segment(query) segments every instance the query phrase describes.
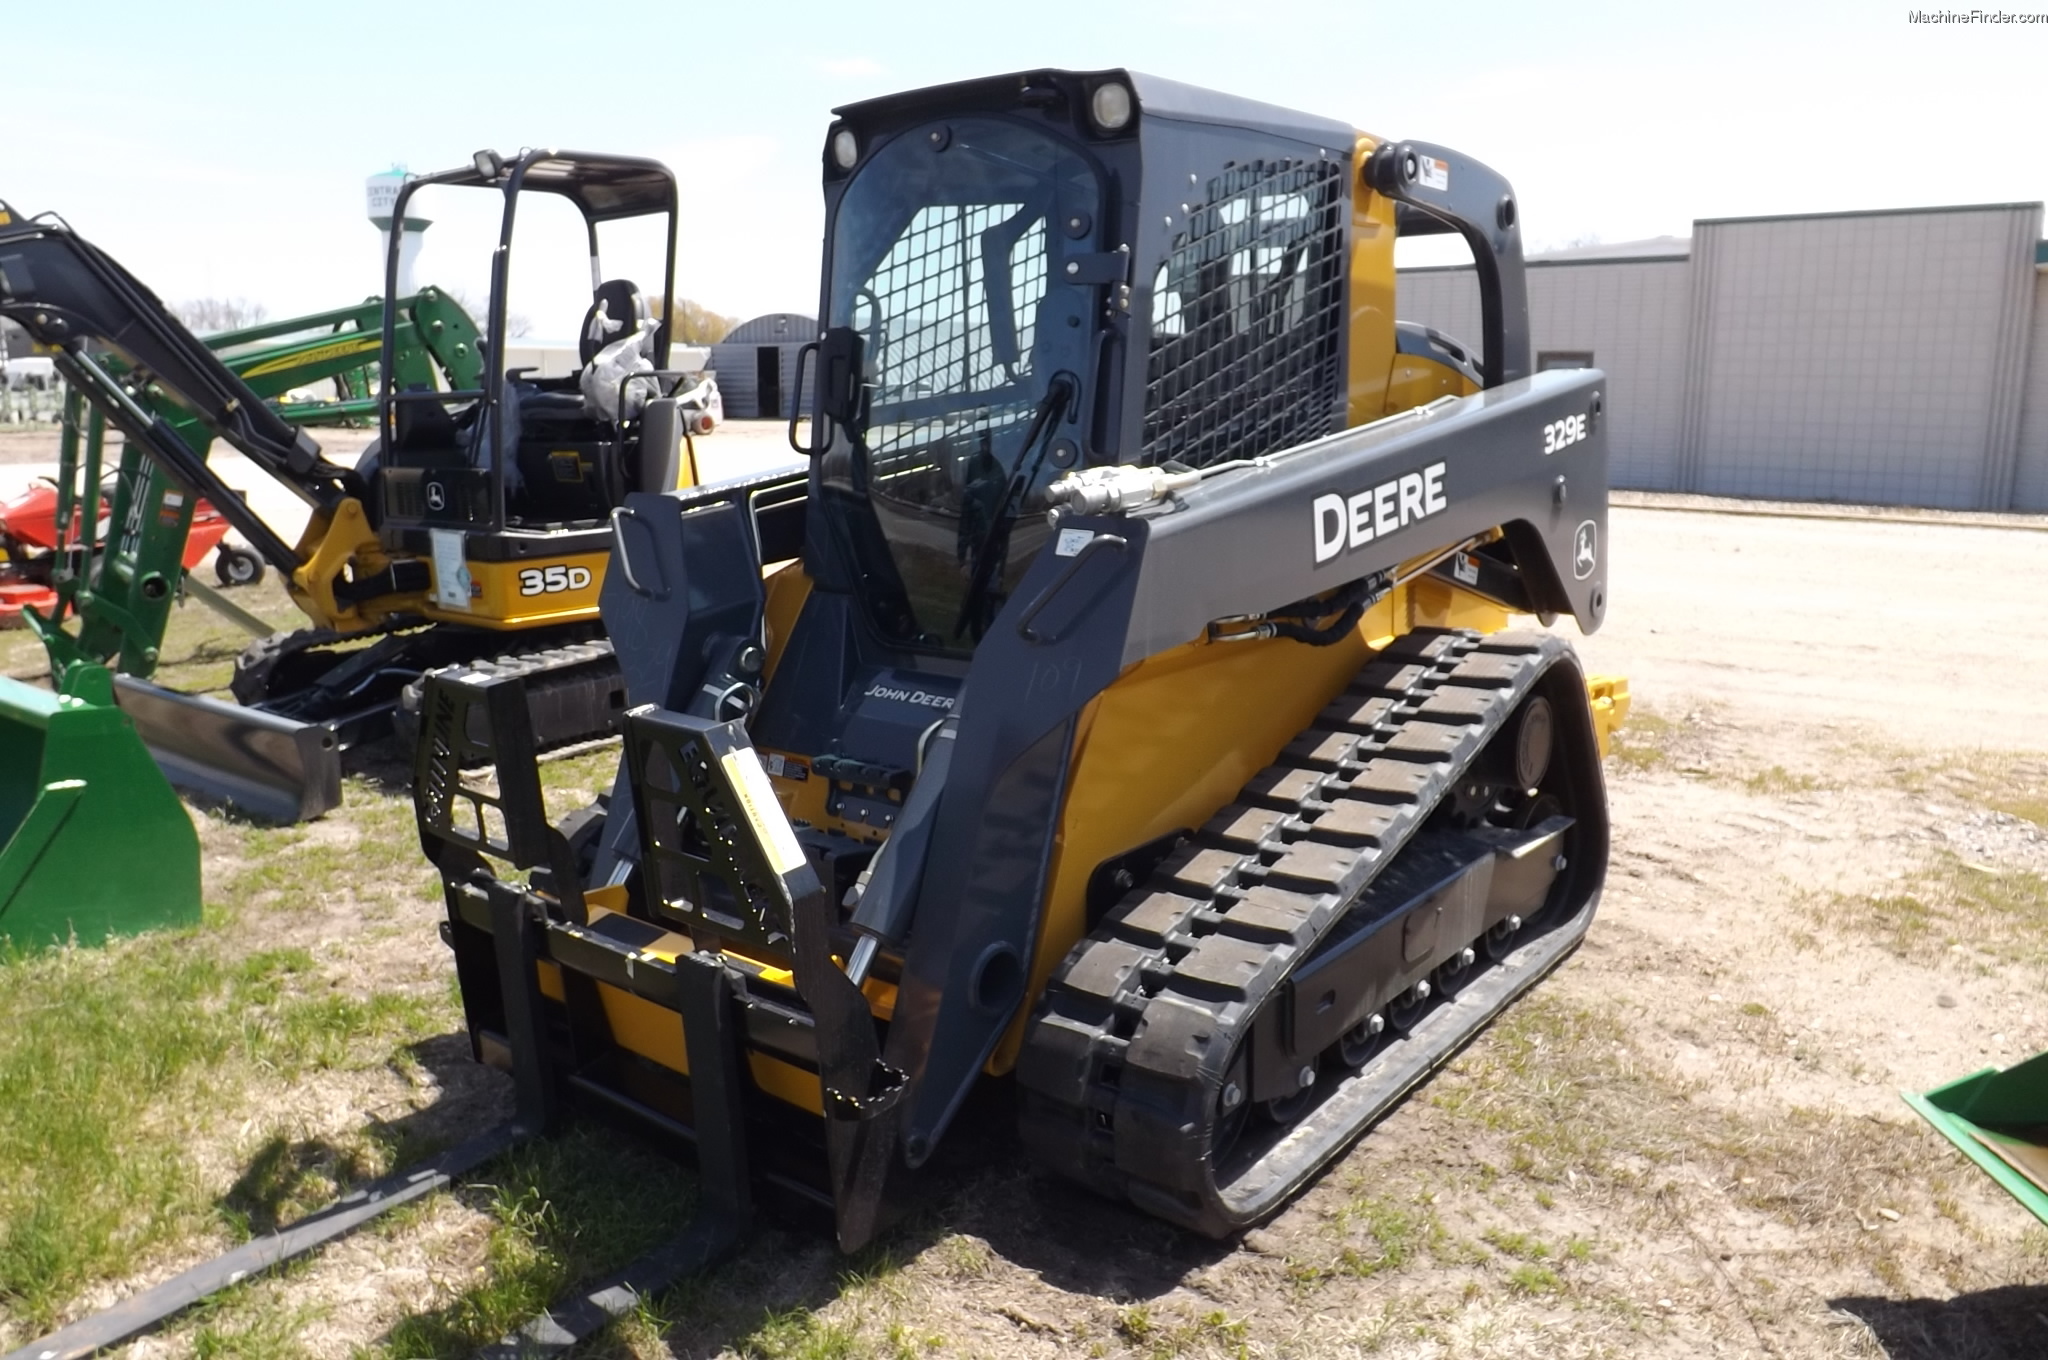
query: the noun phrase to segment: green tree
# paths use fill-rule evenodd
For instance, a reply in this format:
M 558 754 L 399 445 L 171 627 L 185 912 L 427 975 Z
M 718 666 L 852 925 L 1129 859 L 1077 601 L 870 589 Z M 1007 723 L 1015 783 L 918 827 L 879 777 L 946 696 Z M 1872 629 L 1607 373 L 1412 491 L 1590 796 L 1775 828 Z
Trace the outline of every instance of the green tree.
M 668 308 L 671 342 L 692 345 L 709 345 L 719 343 L 738 323 L 738 319 L 720 314 L 701 304 L 689 299 L 680 299 Z

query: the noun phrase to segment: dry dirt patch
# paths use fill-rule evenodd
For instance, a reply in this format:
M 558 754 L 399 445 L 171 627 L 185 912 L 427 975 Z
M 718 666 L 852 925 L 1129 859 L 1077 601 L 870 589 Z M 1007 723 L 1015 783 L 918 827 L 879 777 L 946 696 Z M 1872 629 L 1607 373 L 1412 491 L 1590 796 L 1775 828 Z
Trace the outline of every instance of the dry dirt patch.
M 663 1300 L 611 1343 L 613 1353 L 701 1357 L 1106 1356 L 1522 1356 L 2025 1357 L 2048 1351 L 2048 1234 L 1908 1113 L 1895 1094 L 2048 1047 L 2041 936 L 2048 732 L 2026 679 L 2048 667 L 2048 640 L 2014 628 L 2048 570 L 2048 535 L 1950 524 L 1828 523 L 1618 509 L 1613 622 L 1582 647 L 1593 669 L 1629 674 L 1642 710 L 1609 767 L 1616 850 L 1600 917 L 1580 954 L 1398 1110 L 1274 1222 L 1234 1244 L 1198 1241 L 1019 1166 L 999 1089 L 975 1104 L 926 1205 L 877 1248 L 848 1261 L 809 1223 L 770 1217 L 733 1263 Z M 616 1233 L 623 1210 L 502 1177 L 484 1179 L 137 1348 L 150 1355 L 458 1353 L 451 1329 L 573 1232 Z M 357 790 L 332 827 L 262 843 L 231 827 L 208 845 L 225 862 L 297 866 L 241 906 L 252 938 L 312 950 L 318 986 L 429 988 L 447 965 L 404 853 L 317 900 L 296 881 L 404 840 L 405 808 L 387 792 Z M 231 1134 L 259 1110 L 298 1143 L 339 1142 L 379 1111 L 489 1118 L 500 1079 L 467 1065 L 452 1033 L 403 1060 L 270 1090 L 219 1121 Z M 687 1194 L 689 1173 L 618 1164 L 591 1142 L 585 1172 L 645 1197 Z M 564 763 L 557 784 L 588 792 L 604 783 L 604 755 Z M 216 1176 L 247 1173 L 270 1144 L 228 1139 Z

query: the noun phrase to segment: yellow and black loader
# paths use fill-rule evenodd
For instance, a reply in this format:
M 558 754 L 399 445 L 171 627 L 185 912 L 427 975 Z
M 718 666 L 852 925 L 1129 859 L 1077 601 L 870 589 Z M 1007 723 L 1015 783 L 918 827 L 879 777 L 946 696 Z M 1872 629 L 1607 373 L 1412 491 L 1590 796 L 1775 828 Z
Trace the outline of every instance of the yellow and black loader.
M 1036 72 L 926 90 L 841 109 L 823 149 L 828 230 L 807 470 L 729 487 L 627 498 L 602 603 L 629 688 L 624 757 L 608 805 L 551 827 L 518 725 L 517 681 L 447 672 L 427 688 L 416 788 L 423 838 L 448 881 L 448 924 L 477 1055 L 510 1067 L 535 1124 L 574 1101 L 627 1112 L 701 1150 L 707 1185 L 746 1186 L 745 1166 L 832 1205 L 845 1247 L 873 1236 L 984 1076 L 1015 1081 L 1023 1144 L 1042 1165 L 1202 1233 L 1223 1234 L 1260 1220 L 1578 941 L 1592 918 L 1608 856 L 1600 746 L 1627 703 L 1619 682 L 1591 681 L 1540 617 L 1597 627 L 1607 606 L 1605 380 L 1597 371 L 1531 374 L 1516 197 L 1500 175 L 1459 154 L 1127 72 Z M 1394 322 L 1393 242 L 1415 231 L 1460 232 L 1477 258 L 1485 321 L 1476 363 L 1447 340 Z

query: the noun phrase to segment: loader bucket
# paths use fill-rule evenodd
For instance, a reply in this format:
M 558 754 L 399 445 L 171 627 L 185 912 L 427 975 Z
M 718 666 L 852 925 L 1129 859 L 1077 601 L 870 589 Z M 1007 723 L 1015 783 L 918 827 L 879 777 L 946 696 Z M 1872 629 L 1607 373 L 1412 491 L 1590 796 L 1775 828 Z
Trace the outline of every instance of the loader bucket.
M 115 705 L 108 671 L 97 666 L 75 667 L 64 694 L 52 693 L 0 676 L 0 938 L 26 949 L 73 941 L 92 946 L 112 935 L 198 923 L 201 905 L 198 839 L 187 813 L 124 713 Z
M 1905 1101 L 2011 1193 L 2038 1218 L 2048 1224 L 2048 1053 L 2043 1053 L 2003 1070 L 1988 1068 L 1921 1094 L 1904 1092 Z

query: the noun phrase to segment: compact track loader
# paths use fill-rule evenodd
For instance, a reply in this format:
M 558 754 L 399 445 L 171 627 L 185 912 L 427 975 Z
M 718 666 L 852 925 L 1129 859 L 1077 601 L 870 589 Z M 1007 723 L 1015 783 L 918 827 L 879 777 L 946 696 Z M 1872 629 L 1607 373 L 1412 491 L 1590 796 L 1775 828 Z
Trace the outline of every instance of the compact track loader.
M 182 543 L 195 499 L 204 497 L 282 575 L 313 627 L 259 642 L 237 663 L 233 705 L 120 677 L 118 694 L 174 782 L 276 819 L 310 818 L 340 801 L 340 752 L 389 733 L 410 685 L 435 666 L 490 660 L 534 683 L 543 741 L 570 741 L 609 732 L 623 692 L 596 614 L 612 511 L 630 490 L 665 490 L 695 479 L 683 414 L 672 391 L 685 375 L 667 371 L 667 328 L 648 318 L 637 286 L 601 274 L 597 242 L 602 225 L 651 216 L 667 223 L 666 296 L 673 296 L 677 185 L 664 165 L 633 157 L 534 149 L 509 160 L 482 151 L 471 166 L 407 181 L 393 211 L 424 189 L 479 188 L 503 198 L 489 309 L 481 335 L 439 294 L 378 309 L 378 442 L 359 467 L 336 466 L 198 338 L 116 262 L 53 218 L 22 219 L 0 205 L 0 310 L 51 349 L 61 376 L 151 464 L 147 484 L 119 498 L 108 556 L 120 594 L 95 589 L 102 618 L 119 614 L 119 628 L 87 661 L 120 647 L 130 668 L 173 595 L 176 562 L 148 545 Z M 505 368 L 506 300 L 517 206 L 526 193 L 553 194 L 577 208 L 587 228 L 593 291 L 582 358 L 590 366 L 609 342 L 646 337 L 644 362 L 593 398 L 572 378 L 552 380 Z M 214 438 L 224 439 L 311 506 L 311 522 L 296 544 L 281 538 L 205 460 Z M 448 342 L 464 362 L 420 371 L 416 350 Z M 387 256 L 386 297 L 395 296 L 399 245 Z M 333 361 L 360 365 L 360 338 Z
M 538 1120 L 566 1099 L 629 1112 L 831 1203 L 847 1248 L 870 1238 L 983 1075 L 1014 1078 L 1024 1144 L 1048 1168 L 1202 1233 L 1226 1234 L 1265 1216 L 1582 938 L 1608 859 L 1600 745 L 1626 690 L 1586 679 L 1563 640 L 1510 618 L 1569 614 L 1590 631 L 1606 609 L 1604 376 L 1531 371 L 1516 197 L 1500 175 L 1456 153 L 1134 74 L 1042 71 L 921 91 L 841 109 L 824 146 L 828 232 L 807 474 L 629 500 L 613 519 L 615 564 L 601 601 L 633 702 L 609 806 L 556 828 L 543 819 L 516 680 L 449 671 L 427 687 L 416 789 L 423 839 L 447 878 L 451 940 L 477 1055 L 512 1068 Z M 1477 257 L 1485 326 L 1476 364 L 1450 341 L 1393 321 L 1396 236 L 1458 231 Z

